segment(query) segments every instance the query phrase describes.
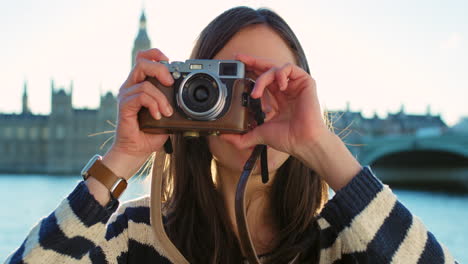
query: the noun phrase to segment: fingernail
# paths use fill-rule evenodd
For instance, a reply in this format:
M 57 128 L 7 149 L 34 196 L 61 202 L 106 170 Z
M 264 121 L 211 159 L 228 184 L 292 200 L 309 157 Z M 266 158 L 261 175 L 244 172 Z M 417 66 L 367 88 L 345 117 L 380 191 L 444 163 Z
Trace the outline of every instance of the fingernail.
M 174 81 L 174 79 L 171 75 L 167 75 L 169 76 L 166 76 L 167 82 L 169 85 L 173 85 Z
M 157 112 L 156 113 L 156 119 L 159 120 L 160 120 L 162 116 L 161 115 L 159 111 Z
M 172 108 L 170 106 L 166 106 L 165 111 L 168 116 L 171 116 L 173 113 Z

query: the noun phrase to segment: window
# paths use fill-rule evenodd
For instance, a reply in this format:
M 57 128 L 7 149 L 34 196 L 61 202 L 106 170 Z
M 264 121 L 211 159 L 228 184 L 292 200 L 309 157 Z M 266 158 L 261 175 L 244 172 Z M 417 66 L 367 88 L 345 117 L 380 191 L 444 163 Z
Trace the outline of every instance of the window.
M 65 137 L 65 130 L 63 126 L 62 125 L 58 125 L 56 128 L 56 138 L 59 139 L 64 139 Z
M 43 129 L 42 127 L 42 138 L 43 140 L 47 140 L 49 136 L 49 131 L 48 127 L 44 127 Z
M 33 140 L 36 140 L 38 137 L 38 128 L 36 127 L 32 127 L 31 129 L 30 127 L 29 134 L 29 138 Z
M 17 127 L 17 138 L 22 140 L 23 139 L 25 138 L 25 128 L 21 126 L 19 127 Z
M 11 139 L 13 134 L 12 131 L 12 127 L 8 127 L 8 126 L 4 128 L 4 135 L 6 139 Z

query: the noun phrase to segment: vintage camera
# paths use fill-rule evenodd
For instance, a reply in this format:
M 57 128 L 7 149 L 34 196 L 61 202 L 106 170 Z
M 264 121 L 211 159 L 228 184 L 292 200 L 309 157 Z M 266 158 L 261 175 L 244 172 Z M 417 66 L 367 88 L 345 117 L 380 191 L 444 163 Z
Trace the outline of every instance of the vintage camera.
M 255 82 L 245 78 L 245 67 L 242 62 L 231 60 L 187 60 L 183 62 L 162 62 L 169 70 L 175 81 L 171 87 L 164 86 L 154 78 L 148 76 L 147 80 L 154 84 L 167 98 L 175 111 L 173 115 L 168 118 L 163 116 L 160 120 L 154 120 L 147 108 L 142 108 L 138 114 L 139 124 L 141 130 L 148 133 L 167 134 L 182 132 L 187 136 L 193 136 L 224 133 L 245 133 L 256 125 L 255 113 L 261 112 L 260 100 L 251 98 L 250 94 Z

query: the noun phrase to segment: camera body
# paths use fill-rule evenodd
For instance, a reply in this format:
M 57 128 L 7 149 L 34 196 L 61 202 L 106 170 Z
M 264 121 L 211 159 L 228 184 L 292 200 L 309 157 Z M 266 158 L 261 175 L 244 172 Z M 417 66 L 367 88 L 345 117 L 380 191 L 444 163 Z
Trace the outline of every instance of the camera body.
M 182 132 L 191 136 L 225 133 L 245 133 L 256 125 L 252 105 L 258 105 L 259 99 L 251 99 L 250 95 L 254 82 L 245 78 L 245 67 L 242 62 L 231 60 L 187 60 L 183 62 L 174 62 L 170 63 L 162 61 L 174 78 L 174 84 L 170 87 L 162 85 L 156 78 L 150 77 L 146 78 L 164 94 L 175 111 L 171 117 L 163 117 L 159 120 L 153 119 L 147 108 L 142 108 L 138 114 L 139 125 L 141 130 L 148 133 L 167 134 Z M 258 100 L 254 104 L 253 100 Z

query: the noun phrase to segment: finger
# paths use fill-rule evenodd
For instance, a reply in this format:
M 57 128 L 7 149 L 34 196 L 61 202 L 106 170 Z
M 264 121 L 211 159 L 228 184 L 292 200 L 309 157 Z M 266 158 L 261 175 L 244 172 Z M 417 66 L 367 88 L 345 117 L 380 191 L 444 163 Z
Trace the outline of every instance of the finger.
M 266 90 L 263 94 L 260 100 L 261 100 L 261 104 L 262 110 L 265 114 L 264 122 L 267 122 L 272 119 L 279 113 L 278 108 L 279 104 L 277 103 L 279 102 L 278 98 L 275 98 L 273 94 L 270 90 Z
M 276 79 L 280 90 L 283 91 L 287 89 L 290 76 L 293 66 L 293 65 L 289 63 L 287 64 L 286 64 L 277 71 L 275 73 L 275 79 Z
M 251 94 L 252 98 L 260 98 L 264 93 L 265 89 L 267 86 L 271 86 L 271 90 L 276 90 L 274 89 L 278 87 L 275 83 L 276 74 L 277 68 L 273 67 L 266 72 L 259 76 L 256 81 L 255 84 L 254 88 Z
M 251 147 L 253 147 L 258 144 L 264 144 L 263 140 L 259 133 L 261 126 L 252 130 L 245 134 L 240 135 L 236 134 L 221 134 L 220 137 L 228 142 L 232 144 L 239 149 L 247 149 Z
M 133 85 L 144 81 L 148 77 L 153 77 L 157 79 L 162 84 L 166 86 L 171 86 L 174 82 L 174 81 L 167 67 L 161 63 L 152 61 L 144 58 L 140 58 L 135 65 L 134 68 L 130 74 L 126 83 L 125 88 L 127 88 Z
M 284 92 L 289 95 L 294 95 L 306 88 L 309 87 L 315 88 L 315 83 L 311 76 L 301 68 L 293 64 L 289 63 L 284 65 L 279 69 L 275 73 L 275 78 L 281 92 Z
M 306 76 L 310 77 L 310 75 L 308 73 L 298 66 L 294 64 L 290 63 L 286 63 L 286 64 L 282 66 L 279 70 L 280 74 L 281 74 L 287 77 L 288 79 L 295 80 L 302 78 Z
M 142 58 L 149 60 L 158 62 L 163 60 L 165 61 L 169 61 L 168 57 L 161 51 L 158 49 L 154 48 L 152 49 L 151 49 L 140 51 L 137 52 L 137 55 L 135 59 L 136 60 L 135 62 Z
M 247 69 L 249 69 L 261 74 L 267 71 L 273 67 L 275 67 L 275 64 L 269 60 L 258 58 L 243 54 L 236 54 L 235 59 L 240 61 L 244 63 L 247 67 Z
M 118 97 L 122 99 L 139 93 L 143 93 L 147 94 L 154 100 L 158 103 L 159 109 L 164 115 L 168 117 L 172 115 L 173 109 L 167 98 L 158 88 L 148 81 L 143 82 L 135 85 L 127 89 L 122 89 L 121 92 Z
M 124 116 L 121 117 L 131 117 L 135 116 L 142 107 L 148 108 L 153 118 L 157 120 L 161 119 L 161 115 L 158 107 L 158 103 L 147 94 L 143 93 L 138 93 L 125 98 L 121 102 L 119 108 L 121 109 L 120 114 Z

